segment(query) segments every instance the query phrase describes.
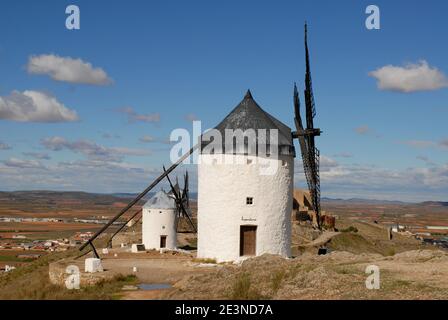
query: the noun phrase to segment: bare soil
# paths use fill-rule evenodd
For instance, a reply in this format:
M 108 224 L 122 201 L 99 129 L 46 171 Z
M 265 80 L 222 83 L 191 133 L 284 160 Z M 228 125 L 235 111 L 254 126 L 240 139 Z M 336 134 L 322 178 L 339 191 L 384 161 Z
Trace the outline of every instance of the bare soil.
M 448 299 L 448 253 L 434 250 L 416 250 L 398 254 L 392 257 L 385 257 L 379 254 L 363 254 L 357 255 L 346 252 L 333 252 L 327 255 L 318 256 L 307 253 L 294 259 L 287 260 L 276 256 L 268 255 L 247 260 L 240 267 L 226 266 L 217 270 L 213 273 L 191 276 L 175 284 L 175 289 L 166 293 L 162 298 L 173 299 L 254 299 L 261 298 L 278 299 Z M 368 275 L 365 271 L 368 265 L 377 265 L 380 269 L 380 290 L 370 290 L 366 288 L 365 282 Z

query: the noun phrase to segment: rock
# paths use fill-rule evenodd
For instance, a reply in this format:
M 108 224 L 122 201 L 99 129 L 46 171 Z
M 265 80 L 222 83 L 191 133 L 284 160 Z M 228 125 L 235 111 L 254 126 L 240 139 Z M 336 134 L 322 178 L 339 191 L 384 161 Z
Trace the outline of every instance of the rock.
M 145 246 L 142 244 L 132 244 L 131 249 L 131 251 L 132 253 L 145 252 Z
M 74 274 L 67 273 L 67 267 L 78 267 L 80 271 L 82 269 L 83 261 L 66 259 L 63 259 L 49 264 L 49 278 L 51 283 L 66 288 L 66 280 Z M 85 287 L 94 285 L 102 281 L 107 280 L 113 279 L 115 273 L 109 269 L 105 271 L 92 273 L 88 272 L 80 272 L 80 286 Z
M 138 287 L 133 285 L 124 285 L 122 288 L 123 291 L 133 291 L 138 290 Z
M 96 258 L 89 258 L 85 259 L 85 272 L 93 273 L 98 272 L 102 272 L 104 271 L 101 263 L 101 260 Z

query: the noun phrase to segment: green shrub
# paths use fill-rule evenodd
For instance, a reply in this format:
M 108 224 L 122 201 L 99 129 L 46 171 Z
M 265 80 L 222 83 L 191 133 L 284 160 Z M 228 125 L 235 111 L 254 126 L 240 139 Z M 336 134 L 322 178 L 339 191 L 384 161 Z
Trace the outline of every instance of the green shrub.
M 358 231 L 358 229 L 357 228 L 353 226 L 350 226 L 347 228 L 339 230 L 342 232 L 352 232 L 357 233 Z

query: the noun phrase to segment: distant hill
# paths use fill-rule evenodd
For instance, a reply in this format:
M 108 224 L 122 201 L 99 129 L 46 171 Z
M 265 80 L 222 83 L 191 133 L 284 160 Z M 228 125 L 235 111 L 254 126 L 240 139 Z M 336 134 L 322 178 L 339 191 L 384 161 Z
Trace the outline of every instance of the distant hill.
M 129 202 L 131 199 L 136 197 L 139 193 L 112 193 L 108 194 L 104 193 L 91 193 L 79 191 L 60 191 L 38 190 L 33 190 L 31 191 L 20 191 L 4 192 L 0 191 L 0 201 L 5 200 L 11 200 L 15 201 L 26 200 L 41 201 L 74 200 L 78 200 L 90 202 L 100 202 L 104 203 L 123 202 Z M 333 203 L 348 204 L 353 203 L 371 205 L 379 205 L 383 204 L 396 205 L 406 205 L 411 203 L 400 201 L 355 198 L 345 199 L 323 197 L 322 202 Z M 438 201 L 425 201 L 413 205 L 416 205 L 438 207 L 448 207 L 448 202 Z M 190 192 L 190 197 L 193 201 L 197 199 L 197 192 Z M 146 200 L 155 194 L 155 192 L 149 192 L 142 200 Z
M 128 199 L 134 198 L 138 196 L 138 193 L 112 193 L 114 194 L 109 194 L 116 197 L 125 198 L 130 198 Z M 193 192 L 190 192 L 190 199 L 195 200 L 197 199 L 197 193 Z M 149 193 L 142 198 L 144 199 L 148 199 L 152 197 L 155 193 L 156 192 L 151 192 Z M 165 191 L 167 191 L 166 189 Z
M 38 200 L 42 199 L 49 200 L 83 200 L 96 201 L 100 200 L 111 201 L 115 201 L 122 200 L 123 197 L 119 197 L 112 195 L 106 194 L 90 193 L 78 191 L 56 191 L 38 190 L 33 191 L 22 191 L 4 192 L 0 192 L 0 199 L 19 200 Z
M 448 207 L 448 202 L 434 201 L 425 201 L 427 202 L 422 202 L 419 204 L 426 206 L 443 207 Z
M 109 194 L 95 193 L 91 193 L 79 191 L 59 191 L 37 190 L 33 190 L 31 191 L 0 191 L 0 201 L 31 201 L 35 202 L 48 201 L 57 201 L 78 200 L 88 202 L 95 202 L 106 203 L 123 202 L 127 203 L 132 199 L 138 196 L 138 193 L 113 193 Z M 143 201 L 147 200 L 155 194 L 155 192 L 151 192 L 143 197 Z M 195 201 L 197 197 L 197 193 L 190 193 L 190 198 Z
M 342 199 L 336 199 L 323 197 L 322 200 L 324 202 L 334 202 L 347 203 L 370 204 L 374 205 L 387 204 L 392 204 L 401 205 L 408 204 L 410 203 L 394 200 L 387 200 L 367 199 L 358 198 Z
M 108 194 L 115 197 L 124 198 L 134 198 L 139 194 L 137 193 L 111 193 L 113 194 Z

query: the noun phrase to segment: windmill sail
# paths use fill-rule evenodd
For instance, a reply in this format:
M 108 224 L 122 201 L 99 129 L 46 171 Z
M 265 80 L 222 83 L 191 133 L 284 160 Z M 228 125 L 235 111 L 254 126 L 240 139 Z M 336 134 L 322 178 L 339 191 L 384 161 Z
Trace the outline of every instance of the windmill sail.
M 312 178 L 310 174 L 311 172 L 309 157 L 308 146 L 307 140 L 305 138 L 305 132 L 303 127 L 302 120 L 300 114 L 300 103 L 299 96 L 296 84 L 294 86 L 294 96 L 295 118 L 295 123 L 297 130 L 298 135 L 297 136 L 299 143 L 301 151 L 304 171 L 309 190 L 313 189 L 312 188 Z
M 320 223 L 320 189 L 319 166 L 319 162 L 320 156 L 319 151 L 315 146 L 315 136 L 321 134 L 320 129 L 314 128 L 314 122 L 313 120 L 316 114 L 312 85 L 309 56 L 309 52 L 307 40 L 307 27 L 305 23 L 305 48 L 306 64 L 305 83 L 304 98 L 305 96 L 306 129 L 304 129 L 300 113 L 300 105 L 299 96 L 296 85 L 294 85 L 294 99 L 295 123 L 297 131 L 295 135 L 298 138 L 301 150 L 303 162 L 303 166 L 312 201 L 313 209 L 316 214 L 316 221 L 318 228 Z
M 183 191 L 181 192 L 176 176 L 176 185 L 173 185 L 170 178 L 168 174 L 167 173 L 166 177 L 168 181 L 171 188 L 170 196 L 174 199 L 176 204 L 178 217 L 185 217 L 191 226 L 195 233 L 197 233 L 197 231 L 196 227 L 193 222 L 192 219 L 191 211 L 185 206 L 186 199 L 182 198 Z M 186 184 L 184 190 L 189 187 Z M 165 167 L 163 167 L 163 168 L 166 173 Z M 176 228 L 177 230 L 177 225 Z
M 320 217 L 320 189 L 319 166 L 320 155 L 318 150 L 315 146 L 315 135 L 311 134 L 307 135 L 308 147 L 308 155 L 311 172 L 310 171 L 311 181 L 310 194 L 317 217 Z M 307 26 L 305 23 L 305 48 L 306 64 L 305 85 L 305 89 L 304 93 L 305 97 L 306 108 L 307 130 L 314 130 L 314 125 L 313 120 L 316 115 L 316 112 L 314 98 L 312 87 L 312 83 L 310 67 L 308 43 L 307 40 Z

